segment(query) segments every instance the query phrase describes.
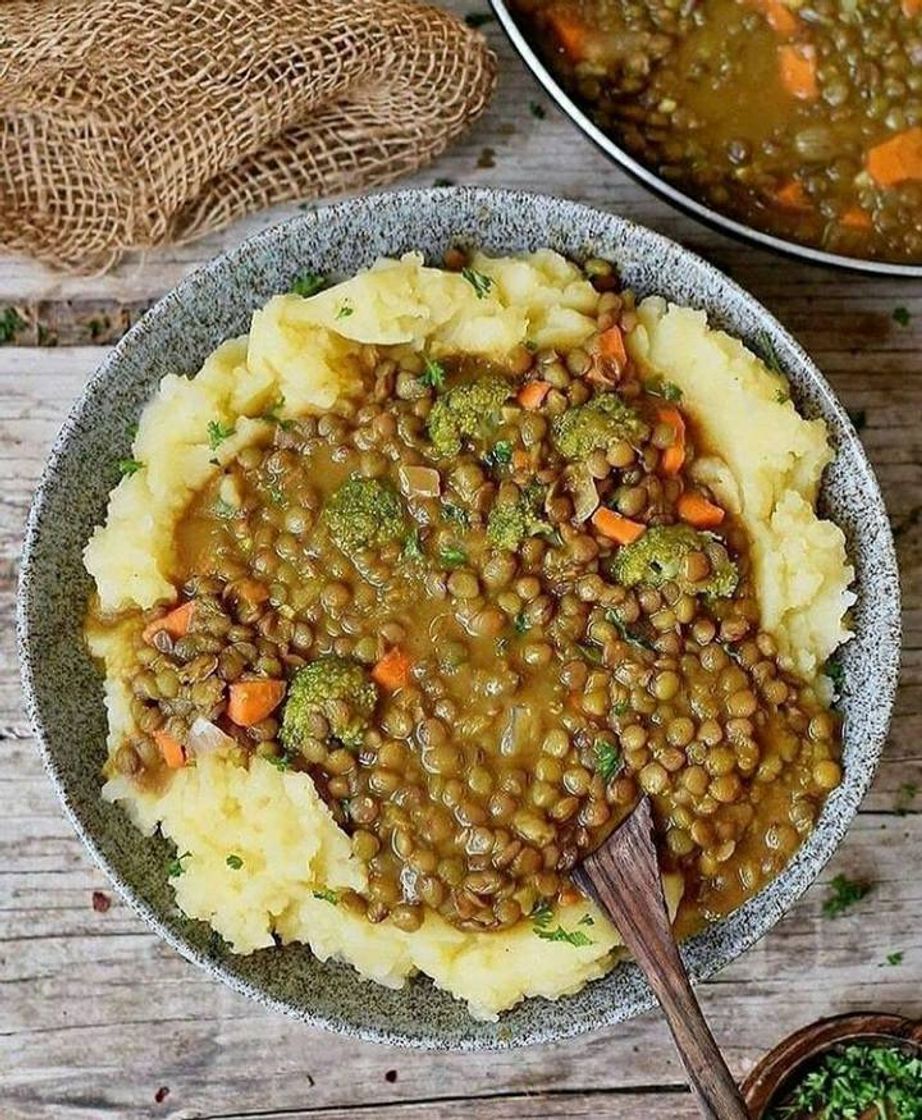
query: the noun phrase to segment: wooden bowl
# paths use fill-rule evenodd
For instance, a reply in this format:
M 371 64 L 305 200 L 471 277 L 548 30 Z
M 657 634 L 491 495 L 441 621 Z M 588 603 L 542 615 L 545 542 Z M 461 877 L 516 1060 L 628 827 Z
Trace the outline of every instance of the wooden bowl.
M 922 1020 L 912 1020 L 893 1014 L 868 1012 L 845 1014 L 820 1020 L 795 1032 L 766 1055 L 744 1081 L 741 1090 L 753 1120 L 764 1120 L 770 1107 L 795 1083 L 797 1076 L 835 1044 L 846 1042 L 900 1043 L 918 1047 L 922 1053 Z

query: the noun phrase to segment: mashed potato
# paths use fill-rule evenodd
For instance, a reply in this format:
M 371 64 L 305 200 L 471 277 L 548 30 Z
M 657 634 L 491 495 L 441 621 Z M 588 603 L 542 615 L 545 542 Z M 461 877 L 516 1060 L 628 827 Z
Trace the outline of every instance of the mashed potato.
M 142 417 L 131 454 L 147 468 L 123 480 L 112 493 L 106 521 L 86 547 L 85 565 L 95 580 L 103 613 L 143 608 L 174 597 L 173 529 L 190 497 L 246 445 L 267 438 L 271 429 L 260 416 L 279 405 L 287 415 L 323 410 L 355 382 L 358 355 L 368 343 L 427 348 L 435 355 L 466 352 L 499 359 L 522 342 L 572 349 L 594 332 L 598 294 L 577 269 L 554 253 L 544 251 L 516 259 L 474 258 L 475 280 L 425 267 L 415 254 L 377 266 L 308 300 L 292 294 L 277 296 L 253 316 L 250 334 L 221 345 L 193 378 L 168 375 Z M 183 874 L 174 880 L 178 904 L 187 915 L 209 922 L 237 952 L 247 953 L 280 941 L 304 941 L 318 957 L 340 959 L 380 983 L 397 987 L 418 970 L 468 1004 L 473 1015 L 490 1018 L 531 994 L 554 998 L 577 990 L 609 969 L 619 937 L 600 911 L 588 903 L 558 909 L 551 929 L 579 935 L 569 941 L 548 939 L 530 920 L 503 932 L 475 933 L 458 930 L 432 912 L 414 933 L 368 923 L 337 904 L 337 891 L 365 887 L 364 870 L 306 774 L 281 771 L 258 757 L 247 767 L 213 755 L 177 772 L 163 791 L 144 791 L 120 776 L 107 782 L 103 795 L 122 804 L 145 833 L 160 828 L 183 855 Z M 790 404 L 777 401 L 778 380 L 738 342 L 708 328 L 702 315 L 651 300 L 644 302 L 630 346 L 646 371 L 681 385 L 686 406 L 717 453 L 701 458 L 696 467 L 751 532 L 764 622 L 798 670 L 808 679 L 846 633 L 841 624 L 850 579 L 841 532 L 812 511 L 820 475 L 830 455 L 822 422 L 802 420 Z M 131 693 L 121 679 L 139 623 L 120 621 L 87 631 L 91 648 L 105 663 L 110 750 L 132 732 Z M 681 896 L 681 877 L 667 876 L 666 889 L 673 914 Z M 214 447 L 209 440 L 209 424 L 234 432 Z

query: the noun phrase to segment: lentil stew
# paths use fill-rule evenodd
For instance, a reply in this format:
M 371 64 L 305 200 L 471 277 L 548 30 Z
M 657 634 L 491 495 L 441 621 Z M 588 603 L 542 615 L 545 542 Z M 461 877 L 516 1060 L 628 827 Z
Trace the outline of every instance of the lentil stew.
M 716 210 L 767 233 L 840 255 L 900 263 L 922 263 L 922 5 L 913 0 L 605 0 L 512 0 L 512 7 L 552 72 L 602 129 L 662 178 Z
M 368 919 L 415 931 L 428 907 L 462 930 L 502 930 L 574 896 L 567 872 L 623 819 L 643 790 L 654 799 L 663 869 L 681 873 L 686 887 L 678 924 L 683 934 L 734 909 L 780 871 L 812 828 L 824 796 L 840 782 L 839 721 L 813 688 L 780 665 L 773 637 L 760 630 L 745 530 L 689 472 L 706 448 L 674 385 L 642 380 L 623 341 L 636 324 L 635 302 L 606 261 L 592 260 L 584 268 L 598 291 L 595 332 L 583 345 L 562 351 L 519 346 L 501 366 L 463 355 L 441 360 L 405 347 L 364 346 L 360 390 L 318 416 L 283 417 L 283 402 L 266 414 L 263 438 L 243 448 L 190 503 L 176 530 L 178 603 L 138 616 L 131 686 L 135 733 L 117 747 L 109 766 L 142 787 L 157 788 L 202 752 L 217 749 L 308 772 L 368 873 L 367 892 L 345 891 L 336 901 Z M 446 266 L 463 269 L 465 258 L 452 251 Z M 216 425 L 215 444 L 233 434 Z

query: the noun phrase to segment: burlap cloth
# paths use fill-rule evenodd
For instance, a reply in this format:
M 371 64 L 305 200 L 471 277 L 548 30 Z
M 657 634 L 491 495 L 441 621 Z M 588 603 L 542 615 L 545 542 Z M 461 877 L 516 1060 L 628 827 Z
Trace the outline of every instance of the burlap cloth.
M 256 209 L 287 199 L 310 198 L 380 184 L 432 160 L 485 106 L 495 82 L 495 62 L 480 36 L 443 11 L 407 0 L 22 0 L 0 0 L 0 248 L 33 254 L 55 264 L 80 271 L 105 269 L 127 251 L 196 238 Z

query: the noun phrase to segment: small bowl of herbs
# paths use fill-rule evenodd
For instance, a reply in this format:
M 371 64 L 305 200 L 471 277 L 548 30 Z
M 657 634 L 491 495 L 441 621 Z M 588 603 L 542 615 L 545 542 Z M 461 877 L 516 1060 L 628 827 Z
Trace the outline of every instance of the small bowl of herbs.
M 767 1055 L 745 1080 L 742 1090 L 753 1120 L 922 1120 L 922 1022 L 888 1014 L 856 1013 L 821 1020 L 793 1034 Z

